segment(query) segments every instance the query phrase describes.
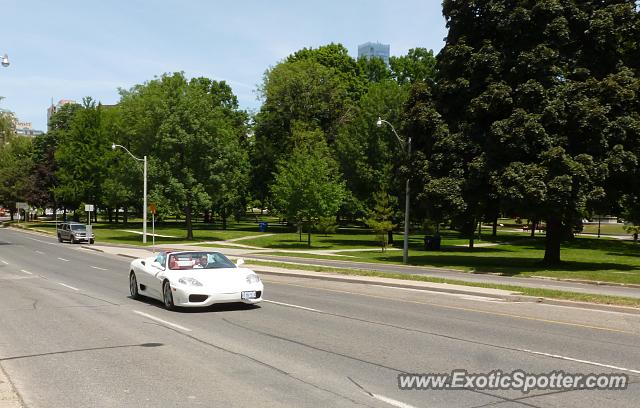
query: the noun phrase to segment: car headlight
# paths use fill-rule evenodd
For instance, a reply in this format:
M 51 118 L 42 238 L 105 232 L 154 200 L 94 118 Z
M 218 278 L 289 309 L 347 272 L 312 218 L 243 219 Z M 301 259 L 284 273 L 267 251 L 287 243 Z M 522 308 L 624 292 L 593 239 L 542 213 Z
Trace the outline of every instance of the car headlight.
M 260 281 L 260 279 L 258 275 L 254 274 L 251 274 L 246 277 L 246 282 L 250 284 L 255 283 L 259 283 Z
M 195 279 L 190 277 L 183 277 L 179 279 L 178 282 L 184 285 L 195 286 L 202 286 L 202 283 Z

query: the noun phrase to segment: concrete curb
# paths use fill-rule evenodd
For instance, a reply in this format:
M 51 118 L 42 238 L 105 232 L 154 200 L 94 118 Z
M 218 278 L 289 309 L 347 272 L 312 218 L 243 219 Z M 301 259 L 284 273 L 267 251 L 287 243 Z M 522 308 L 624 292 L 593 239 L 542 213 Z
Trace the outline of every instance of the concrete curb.
M 24 406 L 23 402 L 2 366 L 0 366 L 0 407 L 5 408 L 23 408 Z
M 433 287 L 426 287 L 409 283 L 397 282 L 392 283 L 381 281 L 372 281 L 362 280 L 355 277 L 354 278 L 335 276 L 327 274 L 321 275 L 321 272 L 314 272 L 314 274 L 308 274 L 300 272 L 280 272 L 260 270 L 260 266 L 257 267 L 251 267 L 254 271 L 258 272 L 262 275 L 268 275 L 292 277 L 349 283 L 353 283 L 392 287 L 422 290 L 432 292 L 439 292 L 456 294 L 485 297 L 497 299 L 503 299 L 511 301 L 521 301 L 521 295 L 501 295 L 482 293 L 476 291 L 452 288 L 448 289 Z
M 582 302 L 529 296 L 517 294 L 507 295 L 501 295 L 482 293 L 476 291 L 452 288 L 426 287 L 409 283 L 397 282 L 386 282 L 368 281 L 355 278 L 334 276 L 327 274 L 321 276 L 322 272 L 316 272 L 312 275 L 301 272 L 285 272 L 261 271 L 259 266 L 251 268 L 262 275 L 268 275 L 292 277 L 330 281 L 402 288 L 421 290 L 428 292 L 436 292 L 484 297 L 505 300 L 509 302 L 530 303 L 536 303 L 567 307 L 575 307 L 579 308 L 599 311 L 623 313 L 640 315 L 640 308 Z

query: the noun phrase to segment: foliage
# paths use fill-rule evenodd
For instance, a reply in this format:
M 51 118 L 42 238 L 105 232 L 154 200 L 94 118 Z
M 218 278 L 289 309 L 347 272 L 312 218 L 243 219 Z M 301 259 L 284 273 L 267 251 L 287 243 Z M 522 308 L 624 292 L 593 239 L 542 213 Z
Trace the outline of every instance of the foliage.
M 300 226 L 307 225 L 309 229 L 308 239 L 310 244 L 310 226 L 314 224 L 322 217 L 334 216 L 340 206 L 345 195 L 345 188 L 344 183 L 341 179 L 336 165 L 329 156 L 329 151 L 320 131 L 295 132 L 299 141 L 288 159 L 283 159 L 278 163 L 274 184 L 270 187 L 274 198 L 274 208 L 289 220 Z
M 388 245 L 388 232 L 392 230 L 395 226 L 392 221 L 393 211 L 391 207 L 388 193 L 383 190 L 374 193 L 374 200 L 375 204 L 366 222 L 369 227 L 372 228 L 376 236 L 377 241 L 380 245 L 383 253 Z
M 336 233 L 337 229 L 337 226 L 335 217 L 330 216 L 326 217 L 319 217 L 316 224 L 316 230 L 321 234 L 325 236 Z
M 12 220 L 16 207 L 16 202 L 26 202 L 30 183 L 30 172 L 32 165 L 32 144 L 31 139 L 23 137 L 13 137 L 1 147 L 0 145 L 0 204 L 10 209 Z

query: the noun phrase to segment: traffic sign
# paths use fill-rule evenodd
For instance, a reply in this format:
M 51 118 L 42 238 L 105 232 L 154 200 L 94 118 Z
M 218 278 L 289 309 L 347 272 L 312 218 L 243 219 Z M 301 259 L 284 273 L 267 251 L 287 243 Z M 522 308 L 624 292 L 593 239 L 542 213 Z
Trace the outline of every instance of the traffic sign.
M 149 207 L 149 211 L 153 214 L 155 215 L 157 212 L 157 207 L 155 203 L 150 203 Z

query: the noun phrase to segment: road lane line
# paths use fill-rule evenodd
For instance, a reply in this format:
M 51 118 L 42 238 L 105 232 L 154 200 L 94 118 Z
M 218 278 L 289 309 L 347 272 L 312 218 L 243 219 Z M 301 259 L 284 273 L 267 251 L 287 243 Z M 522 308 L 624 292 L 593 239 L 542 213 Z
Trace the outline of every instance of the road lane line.
M 79 289 L 74 287 L 63 283 L 58 282 L 56 282 L 60 285 L 71 289 L 77 291 L 81 290 Z
M 187 332 L 191 332 L 192 330 L 180 325 L 166 321 L 151 315 L 135 310 L 132 311 L 137 314 L 150 319 L 170 326 Z
M 33 252 L 44 255 L 45 253 L 41 251 L 37 250 L 36 250 Z
M 28 239 L 42 243 L 48 244 L 51 242 L 41 240 L 28 237 L 26 238 Z
M 371 394 L 372 397 L 378 400 L 399 408 L 416 408 L 413 406 L 393 399 L 379 394 Z
M 8 262 L 4 260 L 0 260 L 3 264 L 8 265 L 9 263 Z
M 56 258 L 65 262 L 71 262 L 68 260 L 60 257 Z
M 22 269 L 20 271 L 26 274 L 33 275 L 33 273 L 29 271 Z
M 457 293 L 451 293 L 432 290 L 427 288 L 423 289 L 409 288 L 398 287 L 383 285 L 374 285 L 376 284 L 370 286 L 378 287 L 386 289 L 391 289 L 423 293 L 428 292 L 426 293 L 441 295 L 456 297 L 461 299 L 468 300 L 488 302 L 504 302 L 504 300 L 499 298 L 492 297 L 486 296 Z
M 94 266 L 89 265 L 91 266 L 88 267 L 95 269 L 103 271 L 107 271 L 108 269 L 103 268 Z
M 304 310 L 322 313 L 325 313 L 321 311 L 316 309 L 295 305 L 286 303 L 268 300 L 263 300 L 263 302 L 271 303 L 283 306 L 301 309 Z
M 552 354 L 525 349 L 521 349 L 515 348 L 515 350 L 531 354 L 544 356 L 563 360 L 575 362 L 607 368 L 622 371 L 624 371 L 636 374 L 640 374 L 640 370 L 630 369 L 596 362 L 568 357 L 560 355 Z
M 630 331 L 583 324 L 546 319 L 532 317 L 513 314 L 500 312 L 495 312 L 465 307 L 449 306 L 431 302 L 425 302 L 402 299 L 396 297 L 380 296 L 367 294 L 360 292 L 356 292 L 294 284 L 279 282 L 281 281 L 266 281 L 264 282 L 269 282 L 289 286 L 321 290 L 330 292 L 348 294 L 379 299 L 408 303 L 424 305 L 453 310 L 457 310 L 477 313 L 505 317 L 562 325 L 612 332 L 630 334 L 637 336 L 638 333 Z M 598 312 L 598 310 L 592 310 Z

